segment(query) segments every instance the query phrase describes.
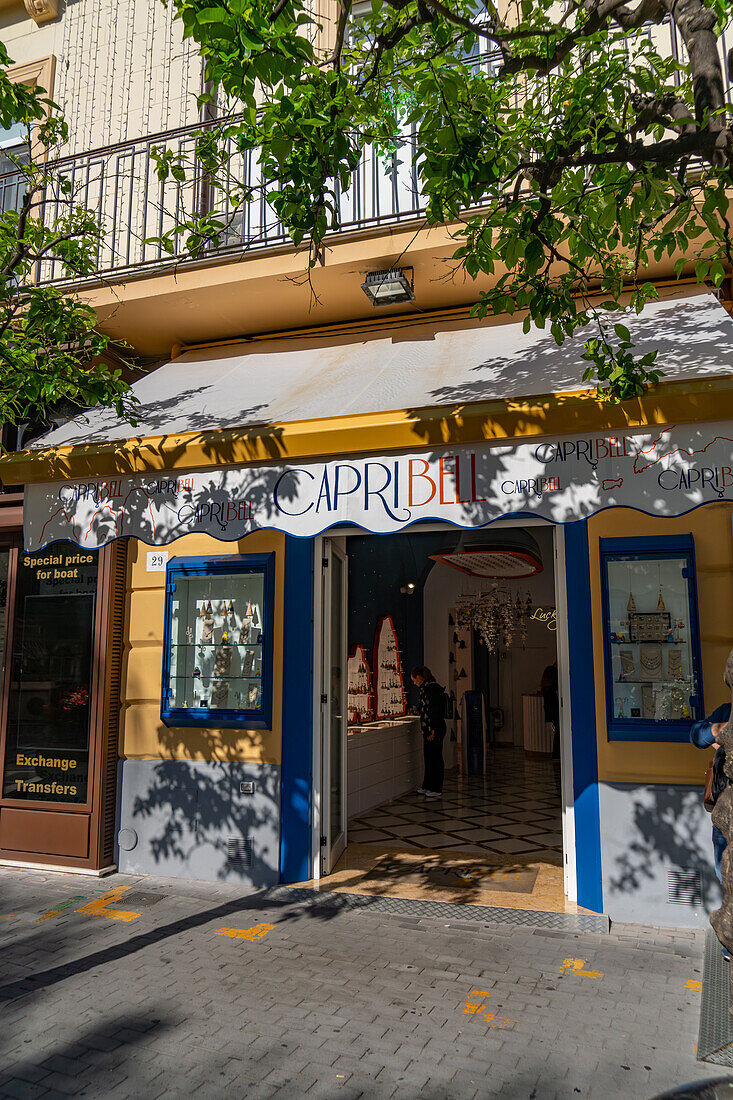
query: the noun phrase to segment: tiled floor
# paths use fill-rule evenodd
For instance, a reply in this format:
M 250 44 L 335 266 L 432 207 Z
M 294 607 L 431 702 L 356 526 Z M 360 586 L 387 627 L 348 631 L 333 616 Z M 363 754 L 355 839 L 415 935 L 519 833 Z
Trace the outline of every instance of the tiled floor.
M 416 793 L 411 793 L 351 820 L 348 827 L 348 842 L 405 850 L 418 849 L 524 857 L 557 861 L 562 855 L 561 806 L 559 764 L 553 761 L 526 757 L 522 749 L 500 746 L 492 754 L 489 774 L 480 777 L 456 775 L 446 776 L 442 800 L 428 800 Z

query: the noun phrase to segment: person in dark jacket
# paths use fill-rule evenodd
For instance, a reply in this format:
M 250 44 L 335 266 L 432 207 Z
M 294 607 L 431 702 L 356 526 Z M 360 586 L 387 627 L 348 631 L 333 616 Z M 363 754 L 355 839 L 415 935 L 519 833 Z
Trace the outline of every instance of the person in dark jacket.
M 704 749 L 714 746 L 719 747 L 717 739 L 723 728 L 730 719 L 731 711 L 731 703 L 725 703 L 714 710 L 710 716 L 693 724 L 690 731 L 690 740 L 696 747 Z M 722 857 L 727 845 L 725 837 L 715 825 L 712 825 L 712 839 L 714 854 L 715 871 L 718 878 L 722 883 L 721 865 Z
M 444 772 L 443 749 L 443 741 L 446 732 L 445 711 L 445 690 L 438 684 L 430 670 L 424 666 L 418 666 L 412 670 L 411 677 L 413 683 L 419 687 L 419 711 L 422 734 L 425 767 L 423 785 L 417 790 L 427 798 L 438 798 L 442 795 Z
M 556 759 L 560 759 L 560 739 L 559 735 L 560 727 L 559 700 L 558 673 L 557 660 L 546 667 L 541 678 L 540 690 L 543 697 L 545 721 L 553 725 L 553 743 L 552 756 Z

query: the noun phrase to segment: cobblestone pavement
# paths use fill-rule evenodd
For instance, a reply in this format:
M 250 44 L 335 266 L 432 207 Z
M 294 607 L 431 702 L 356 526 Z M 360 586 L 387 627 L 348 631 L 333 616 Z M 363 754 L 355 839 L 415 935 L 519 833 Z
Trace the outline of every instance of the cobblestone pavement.
M 289 898 L 287 892 L 248 895 L 231 886 L 116 875 L 100 881 L 78 876 L 0 869 L 0 1095 L 4 1097 L 175 1097 L 442 1098 L 645 1098 L 686 1081 L 720 1076 L 719 1069 L 695 1062 L 704 934 L 616 925 L 608 935 L 392 915 L 344 908 L 337 895 L 320 896 L 315 903 Z

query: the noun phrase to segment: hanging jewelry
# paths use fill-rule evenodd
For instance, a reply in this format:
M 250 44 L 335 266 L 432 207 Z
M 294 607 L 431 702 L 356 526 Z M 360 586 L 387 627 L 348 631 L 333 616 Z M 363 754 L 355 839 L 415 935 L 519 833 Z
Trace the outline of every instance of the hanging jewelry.
M 657 604 L 657 610 L 661 611 L 665 611 L 666 609 L 662 593 L 661 574 L 661 565 L 658 565 L 659 593 Z

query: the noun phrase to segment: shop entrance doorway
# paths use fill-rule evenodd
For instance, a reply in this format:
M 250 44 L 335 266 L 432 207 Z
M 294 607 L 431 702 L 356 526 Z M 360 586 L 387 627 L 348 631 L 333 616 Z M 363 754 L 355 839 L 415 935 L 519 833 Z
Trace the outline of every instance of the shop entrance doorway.
M 314 877 L 321 877 L 321 888 L 522 908 L 575 909 L 569 728 L 564 605 L 565 590 L 561 532 L 546 524 L 499 524 L 481 533 L 436 527 L 389 535 L 346 534 L 322 540 L 321 654 L 319 791 L 315 792 L 318 850 L 314 852 Z M 415 666 L 426 666 L 444 691 L 445 727 L 443 750 L 445 773 L 442 790 L 425 792 L 419 689 L 409 676 Z

